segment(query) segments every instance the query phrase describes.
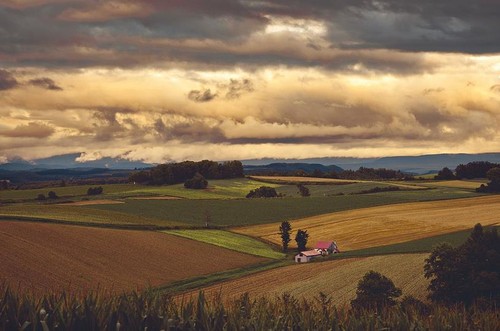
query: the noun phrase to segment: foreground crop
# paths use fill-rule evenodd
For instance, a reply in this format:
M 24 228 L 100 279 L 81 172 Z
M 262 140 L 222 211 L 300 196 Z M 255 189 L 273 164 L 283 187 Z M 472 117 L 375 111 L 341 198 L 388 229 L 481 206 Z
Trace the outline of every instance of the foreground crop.
M 226 305 L 216 298 L 208 302 L 202 292 L 197 299 L 179 302 L 157 292 L 130 293 L 119 296 L 107 296 L 103 293 L 95 292 L 79 295 L 66 293 L 45 295 L 41 297 L 27 295 L 19 296 L 7 288 L 0 286 L 0 330 L 140 330 L 375 330 L 386 329 L 411 330 L 467 330 L 471 329 L 490 330 L 498 330 L 500 326 L 497 309 L 481 309 L 475 306 L 467 309 L 461 306 L 450 308 L 440 306 L 410 305 L 400 305 L 394 308 L 383 309 L 377 313 L 368 311 L 353 311 L 346 308 L 336 308 L 334 300 L 321 294 L 312 300 L 300 300 L 287 294 L 272 298 L 252 299 L 246 294 Z

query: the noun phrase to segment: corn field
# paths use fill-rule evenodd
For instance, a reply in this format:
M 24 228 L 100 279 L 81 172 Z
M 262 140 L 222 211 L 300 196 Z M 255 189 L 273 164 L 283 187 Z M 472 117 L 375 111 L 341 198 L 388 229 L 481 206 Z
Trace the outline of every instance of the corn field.
M 80 294 L 70 294 L 65 292 L 35 297 L 29 294 L 19 295 L 7 287 L 0 285 L 0 330 L 37 330 L 45 331 L 68 330 L 109 330 L 115 331 L 138 330 L 144 331 L 167 330 L 486 330 L 500 330 L 500 315 L 497 309 L 480 309 L 476 307 L 460 307 L 448 308 L 439 306 L 401 305 L 378 312 L 350 310 L 346 307 L 340 308 L 335 307 L 331 298 L 321 293 L 312 300 L 298 299 L 288 294 L 284 294 L 278 297 L 252 299 L 247 293 L 227 305 L 217 297 L 207 300 L 201 291 L 196 299 L 182 300 L 173 300 L 170 296 L 151 290 L 130 293 L 117 296 L 99 292 Z

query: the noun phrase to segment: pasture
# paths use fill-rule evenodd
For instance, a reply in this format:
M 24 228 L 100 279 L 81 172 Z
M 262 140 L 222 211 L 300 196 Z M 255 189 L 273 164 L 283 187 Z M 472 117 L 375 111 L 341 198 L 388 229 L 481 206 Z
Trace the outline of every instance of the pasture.
M 379 256 L 328 261 L 320 263 L 308 263 L 296 264 L 269 270 L 201 288 L 208 298 L 220 294 L 225 301 L 233 300 L 248 292 L 252 298 L 278 296 L 284 293 L 288 293 L 298 298 L 311 299 L 318 296 L 320 292 L 331 296 L 333 304 L 339 306 L 348 305 L 356 295 L 356 288 L 359 281 L 367 271 L 373 270 L 382 273 L 391 279 L 403 291 L 403 295 L 412 295 L 422 300 L 426 299 L 428 282 L 423 275 L 424 261 L 428 254 L 400 254 L 402 255 Z M 199 290 L 179 294 L 179 298 L 198 295 Z
M 99 288 L 117 292 L 150 286 L 158 286 L 189 278 L 264 263 L 266 259 L 225 249 L 217 246 L 153 231 L 131 231 L 49 224 L 0 221 L 0 260 L 2 264 L 0 271 L 0 279 L 15 288 L 38 291 L 59 290 L 63 289 L 80 290 Z
M 400 204 L 358 209 L 310 217 L 290 222 L 294 231 L 300 229 L 307 230 L 309 234 L 309 243 L 313 245 L 317 240 L 336 240 L 341 251 L 366 248 L 402 242 L 472 228 L 477 222 L 485 226 L 499 223 L 498 215 L 500 214 L 500 194 L 475 198 Z M 271 242 L 280 245 L 281 241 L 278 232 L 279 223 L 272 223 L 263 225 L 242 227 L 233 229 L 234 232 L 257 237 Z
M 285 257 L 285 254 L 279 252 L 272 249 L 269 245 L 250 237 L 222 230 L 170 230 L 162 232 L 207 243 L 232 250 L 245 253 L 268 258 L 277 259 Z

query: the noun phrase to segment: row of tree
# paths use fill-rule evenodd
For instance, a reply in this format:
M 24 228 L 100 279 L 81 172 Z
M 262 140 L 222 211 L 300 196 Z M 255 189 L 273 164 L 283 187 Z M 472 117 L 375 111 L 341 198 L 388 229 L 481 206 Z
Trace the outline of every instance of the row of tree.
M 243 164 L 239 161 L 230 161 L 219 163 L 214 161 L 205 160 L 197 162 L 191 161 L 186 161 L 178 163 L 161 164 L 148 170 L 144 170 L 131 173 L 128 181 L 137 183 L 155 185 L 175 184 L 182 183 L 198 174 L 207 179 L 222 179 L 243 177 Z
M 280 224 L 279 231 L 282 241 L 283 249 L 284 253 L 288 251 L 288 246 L 291 240 L 292 229 L 291 224 L 287 221 L 285 221 Z M 306 248 L 309 236 L 307 230 L 303 230 L 299 229 L 296 234 L 295 239 L 297 244 L 297 248 L 298 252 L 306 250 Z

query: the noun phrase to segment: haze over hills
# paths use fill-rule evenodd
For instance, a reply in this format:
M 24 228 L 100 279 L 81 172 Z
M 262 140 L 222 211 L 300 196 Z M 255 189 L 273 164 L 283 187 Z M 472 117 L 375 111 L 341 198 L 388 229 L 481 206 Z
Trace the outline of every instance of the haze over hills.
M 463 154 L 440 154 L 413 156 L 401 156 L 373 158 L 333 157 L 298 159 L 273 159 L 269 158 L 245 160 L 242 161 L 247 172 L 272 170 L 276 171 L 285 170 L 289 171 L 298 170 L 312 171 L 316 169 L 323 171 L 355 170 L 360 167 L 379 168 L 385 168 L 420 174 L 437 171 L 445 167 L 453 169 L 460 164 L 464 164 L 474 161 L 486 161 L 500 163 L 500 153 Z M 115 158 L 107 157 L 90 161 L 77 161 L 82 153 L 73 153 L 28 161 L 18 158 L 10 160 L 6 163 L 0 165 L 0 170 L 9 171 L 25 171 L 55 169 L 93 169 L 97 168 L 110 169 L 124 169 L 147 168 L 155 164 L 138 161 L 132 161 L 121 158 Z
M 464 164 L 475 161 L 487 161 L 496 163 L 500 163 L 500 153 L 492 153 L 470 154 L 461 153 L 459 154 L 438 154 L 414 156 L 400 156 L 376 158 L 327 157 L 323 158 L 293 159 L 260 159 L 246 160 L 242 161 L 245 166 L 262 166 L 274 163 L 306 163 L 321 164 L 326 166 L 331 165 L 335 165 L 346 170 L 355 170 L 361 167 L 378 168 L 385 168 L 420 174 L 437 171 L 445 167 L 455 169 L 457 165 Z

